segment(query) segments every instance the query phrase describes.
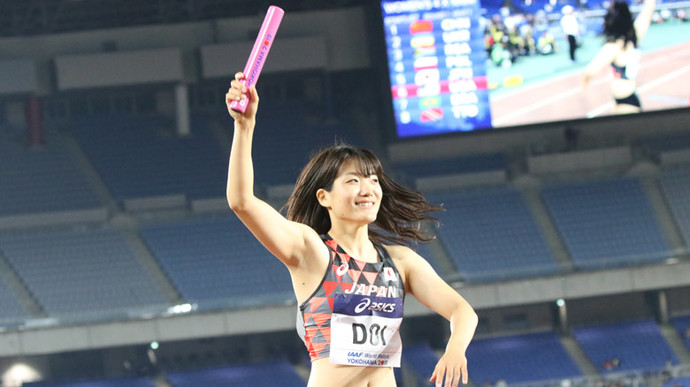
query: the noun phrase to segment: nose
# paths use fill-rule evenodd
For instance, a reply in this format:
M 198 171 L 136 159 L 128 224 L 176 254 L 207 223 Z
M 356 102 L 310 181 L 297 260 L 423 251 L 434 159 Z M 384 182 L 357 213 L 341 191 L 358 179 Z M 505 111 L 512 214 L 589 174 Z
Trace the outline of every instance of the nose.
M 368 180 L 364 179 L 362 184 L 360 186 L 360 195 L 365 196 L 372 196 L 374 193 L 374 187 L 373 183 L 369 182 Z

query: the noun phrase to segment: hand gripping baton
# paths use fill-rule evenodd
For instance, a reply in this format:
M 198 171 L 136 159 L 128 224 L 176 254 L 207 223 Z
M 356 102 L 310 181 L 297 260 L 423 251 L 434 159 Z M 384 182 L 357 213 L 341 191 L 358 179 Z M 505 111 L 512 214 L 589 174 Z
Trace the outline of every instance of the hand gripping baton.
M 256 84 L 278 29 L 283 17 L 284 11 L 280 8 L 273 5 L 269 7 L 243 72 L 245 77 L 241 82 L 247 88 Z M 243 98 L 238 101 L 233 101 L 229 104 L 232 110 L 244 113 L 248 103 L 248 98 Z

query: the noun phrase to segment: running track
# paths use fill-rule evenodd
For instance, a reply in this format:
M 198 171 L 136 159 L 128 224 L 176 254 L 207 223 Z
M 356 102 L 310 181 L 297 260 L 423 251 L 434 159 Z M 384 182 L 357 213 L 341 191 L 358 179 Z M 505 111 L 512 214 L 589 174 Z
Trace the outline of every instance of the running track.
M 492 121 L 495 127 L 523 125 L 534 122 L 535 116 L 542 122 L 588 118 L 611 114 L 614 104 L 610 88 L 612 76 L 610 71 L 604 70 L 590 81 L 588 88 L 583 89 L 581 85 L 582 73 L 578 72 L 523 86 L 511 93 L 504 94 L 491 100 Z M 687 107 L 690 103 L 690 42 L 643 54 L 640 71 L 637 79 L 638 93 L 644 110 L 652 110 Z

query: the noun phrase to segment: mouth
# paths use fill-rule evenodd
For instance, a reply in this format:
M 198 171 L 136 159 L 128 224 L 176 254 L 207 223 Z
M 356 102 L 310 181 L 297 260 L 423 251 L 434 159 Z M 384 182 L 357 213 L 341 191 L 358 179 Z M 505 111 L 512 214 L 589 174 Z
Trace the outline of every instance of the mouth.
M 356 203 L 356 206 L 364 208 L 369 208 L 374 206 L 374 202 L 366 201 L 368 202 L 360 202 Z

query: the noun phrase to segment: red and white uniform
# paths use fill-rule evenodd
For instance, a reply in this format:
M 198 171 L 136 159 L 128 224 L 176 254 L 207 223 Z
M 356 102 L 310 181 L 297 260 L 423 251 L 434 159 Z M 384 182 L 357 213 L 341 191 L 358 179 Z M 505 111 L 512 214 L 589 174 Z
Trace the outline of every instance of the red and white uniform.
M 297 315 L 297 329 L 309 352 L 312 361 L 329 356 L 331 363 L 349 365 L 389 367 L 399 367 L 402 348 L 399 329 L 403 314 L 404 286 L 402 278 L 385 248 L 375 243 L 380 259 L 377 263 L 365 262 L 349 256 L 329 235 L 321 235 L 324 242 L 328 247 L 330 255 L 330 263 L 321 283 L 314 292 L 299 308 Z

